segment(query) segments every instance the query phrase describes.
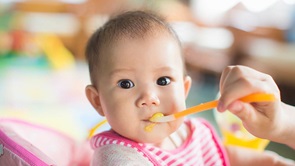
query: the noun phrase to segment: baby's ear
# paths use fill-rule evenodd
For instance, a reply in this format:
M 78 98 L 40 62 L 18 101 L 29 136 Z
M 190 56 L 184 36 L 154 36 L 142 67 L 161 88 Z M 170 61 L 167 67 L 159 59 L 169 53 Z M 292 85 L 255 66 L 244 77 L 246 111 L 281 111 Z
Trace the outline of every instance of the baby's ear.
M 190 76 L 185 76 L 184 80 L 184 84 L 185 96 L 186 98 L 188 96 L 191 86 L 192 81 Z
M 85 89 L 85 92 L 88 99 L 91 104 L 101 116 L 104 116 L 104 114 L 102 109 L 99 95 L 97 89 L 92 85 L 87 85 Z

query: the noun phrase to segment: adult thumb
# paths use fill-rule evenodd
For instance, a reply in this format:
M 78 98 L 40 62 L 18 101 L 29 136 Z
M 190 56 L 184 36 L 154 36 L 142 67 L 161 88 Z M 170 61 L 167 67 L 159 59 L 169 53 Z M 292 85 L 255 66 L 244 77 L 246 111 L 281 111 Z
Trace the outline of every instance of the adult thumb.
M 243 121 L 246 121 L 250 116 L 250 112 L 248 108 L 247 110 L 246 103 L 239 101 L 234 101 L 234 102 L 230 104 L 227 108 L 228 110 L 239 118 Z

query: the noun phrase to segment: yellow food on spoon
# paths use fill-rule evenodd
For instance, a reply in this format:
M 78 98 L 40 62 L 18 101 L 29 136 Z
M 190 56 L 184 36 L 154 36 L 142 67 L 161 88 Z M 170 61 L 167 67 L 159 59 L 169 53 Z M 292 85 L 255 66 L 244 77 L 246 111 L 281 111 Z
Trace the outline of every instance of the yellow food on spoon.
M 158 117 L 163 117 L 164 115 L 162 113 L 158 112 L 154 114 L 153 115 L 149 120 L 152 121 L 155 119 L 160 118 Z M 145 131 L 147 132 L 151 132 L 153 129 L 153 127 L 157 124 L 153 122 L 153 123 L 150 124 L 145 127 Z

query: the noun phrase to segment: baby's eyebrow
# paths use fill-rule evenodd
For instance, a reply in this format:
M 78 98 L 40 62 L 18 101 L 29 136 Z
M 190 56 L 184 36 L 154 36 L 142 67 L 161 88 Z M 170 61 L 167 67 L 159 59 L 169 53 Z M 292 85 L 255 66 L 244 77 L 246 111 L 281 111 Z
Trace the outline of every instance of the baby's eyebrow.
M 111 77 L 117 76 L 121 74 L 130 74 L 136 72 L 136 69 L 130 68 L 117 68 L 119 69 L 115 69 L 110 72 L 109 75 Z M 159 73 L 166 72 L 170 73 L 174 73 L 178 71 L 175 67 L 171 66 L 165 66 L 161 67 L 155 68 L 153 72 Z
M 120 69 L 115 69 L 110 72 L 110 76 L 116 75 L 120 73 L 130 73 L 134 71 L 134 69 L 131 69 L 124 68 Z
M 162 67 L 158 69 L 165 70 L 170 70 L 168 71 L 172 70 L 176 70 L 172 67 L 168 66 L 166 67 Z
M 166 67 L 160 67 L 156 69 L 156 71 L 163 72 L 172 72 L 176 71 L 176 69 L 172 67 L 168 66 L 164 66 Z

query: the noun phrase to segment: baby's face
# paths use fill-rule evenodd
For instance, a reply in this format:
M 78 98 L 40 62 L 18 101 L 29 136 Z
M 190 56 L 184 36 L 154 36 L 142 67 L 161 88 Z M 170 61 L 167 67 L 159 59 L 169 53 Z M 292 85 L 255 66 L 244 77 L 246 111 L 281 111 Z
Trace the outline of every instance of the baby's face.
M 158 143 L 173 132 L 179 127 L 183 120 L 183 118 L 172 122 L 157 124 L 151 132 L 145 132 L 145 127 L 150 124 L 149 119 L 155 112 L 160 112 L 166 115 L 175 113 L 186 108 L 185 103 L 186 96 L 190 87 L 190 78 L 184 76 L 183 65 L 181 57 L 181 51 L 179 46 L 175 40 L 170 36 L 161 34 L 143 39 L 128 39 L 119 41 L 113 49 L 108 52 L 102 59 L 101 69 L 103 70 L 99 76 L 97 88 L 100 99 L 102 113 L 107 117 L 112 129 L 123 136 L 139 142 Z

